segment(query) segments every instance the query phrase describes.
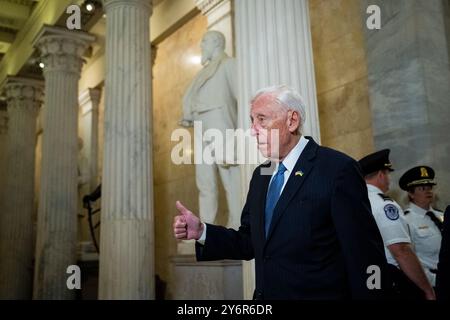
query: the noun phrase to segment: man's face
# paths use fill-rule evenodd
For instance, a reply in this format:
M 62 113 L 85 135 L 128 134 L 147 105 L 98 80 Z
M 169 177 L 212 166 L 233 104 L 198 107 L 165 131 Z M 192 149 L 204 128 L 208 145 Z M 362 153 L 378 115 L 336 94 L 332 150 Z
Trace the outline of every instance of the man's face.
M 409 195 L 415 204 L 423 208 L 428 208 L 431 204 L 434 198 L 433 185 L 422 185 L 414 187 L 413 192 L 409 192 Z
M 200 45 L 202 52 L 202 57 L 201 61 L 202 65 L 203 65 L 207 64 L 205 63 L 211 60 L 216 44 L 213 37 L 211 35 L 207 34 L 203 37 L 203 38 Z
M 387 192 L 390 188 L 390 174 L 389 170 L 381 170 L 382 173 L 381 178 L 382 176 L 381 182 L 382 188 L 380 189 L 384 192 Z
M 256 137 L 258 144 L 258 148 L 265 158 L 278 159 L 281 156 L 285 157 L 286 149 L 289 144 L 291 134 L 289 130 L 288 119 L 290 111 L 287 111 L 277 103 L 273 97 L 269 95 L 263 95 L 254 101 L 251 107 L 251 119 L 252 123 L 251 130 L 251 134 Z

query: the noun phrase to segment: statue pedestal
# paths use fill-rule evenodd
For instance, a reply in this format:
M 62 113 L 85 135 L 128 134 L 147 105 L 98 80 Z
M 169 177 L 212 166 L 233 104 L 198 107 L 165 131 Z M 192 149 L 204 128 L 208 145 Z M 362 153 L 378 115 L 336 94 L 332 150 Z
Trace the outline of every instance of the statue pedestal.
M 177 254 L 180 255 L 195 255 L 195 240 L 182 240 L 177 243 Z
M 227 260 L 204 262 L 197 262 L 194 255 L 176 255 L 171 258 L 171 262 L 174 268 L 175 278 L 173 292 L 173 299 L 178 300 L 243 300 L 242 261 Z

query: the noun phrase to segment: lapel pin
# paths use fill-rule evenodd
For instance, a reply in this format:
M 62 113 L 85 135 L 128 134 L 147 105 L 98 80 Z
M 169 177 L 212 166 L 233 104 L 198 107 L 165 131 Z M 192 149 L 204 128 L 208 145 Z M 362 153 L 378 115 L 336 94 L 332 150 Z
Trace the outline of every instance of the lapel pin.
M 295 176 L 299 176 L 302 177 L 304 173 L 302 172 L 304 171 L 297 171 L 296 173 L 295 171 Z

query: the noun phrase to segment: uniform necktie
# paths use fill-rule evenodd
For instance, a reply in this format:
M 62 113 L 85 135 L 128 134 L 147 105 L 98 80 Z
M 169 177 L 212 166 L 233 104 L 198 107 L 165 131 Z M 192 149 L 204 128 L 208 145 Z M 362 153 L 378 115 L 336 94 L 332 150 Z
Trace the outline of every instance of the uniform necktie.
M 273 178 L 270 184 L 267 196 L 265 211 L 265 233 L 267 238 L 273 214 L 274 209 L 280 196 L 281 189 L 284 183 L 284 173 L 287 169 L 281 162 L 279 166 L 277 172 Z
M 443 222 L 439 220 L 433 212 L 429 211 L 426 214 L 434 223 L 438 228 L 440 232 L 442 232 L 443 226 Z

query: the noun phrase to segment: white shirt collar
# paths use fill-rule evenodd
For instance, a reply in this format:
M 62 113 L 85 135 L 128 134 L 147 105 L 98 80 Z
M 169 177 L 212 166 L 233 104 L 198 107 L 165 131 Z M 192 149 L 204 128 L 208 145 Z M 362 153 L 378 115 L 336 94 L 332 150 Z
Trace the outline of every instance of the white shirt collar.
M 288 154 L 282 162 L 283 164 L 286 168 L 289 173 L 290 174 L 293 170 L 298 160 L 298 159 L 305 148 L 309 140 L 301 136 L 298 143 L 296 145 Z M 275 172 L 277 172 L 279 164 L 278 162 L 277 165 L 275 169 Z
M 431 207 L 430 206 L 429 210 L 425 210 L 422 208 L 418 206 L 412 202 L 410 202 L 409 207 L 412 211 L 418 214 L 425 216 L 425 214 L 429 211 L 431 211 Z
M 382 190 L 375 186 L 371 184 L 368 184 L 366 183 L 368 191 L 370 192 L 374 192 L 383 194 Z

